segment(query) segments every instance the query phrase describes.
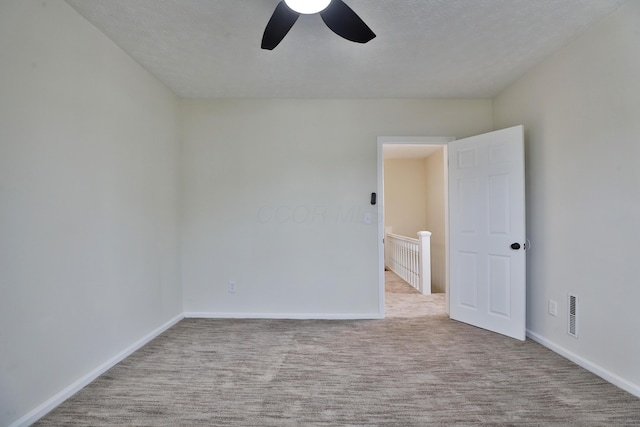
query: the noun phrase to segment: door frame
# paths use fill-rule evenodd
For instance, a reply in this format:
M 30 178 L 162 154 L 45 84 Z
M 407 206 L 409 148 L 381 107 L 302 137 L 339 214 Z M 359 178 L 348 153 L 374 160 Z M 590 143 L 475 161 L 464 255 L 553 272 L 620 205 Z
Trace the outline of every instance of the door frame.
M 420 145 L 433 145 L 442 146 L 444 150 L 444 161 L 445 229 L 446 290 L 445 293 L 445 312 L 449 315 L 449 211 L 448 188 L 448 153 L 447 151 L 448 143 L 456 139 L 453 137 L 418 137 L 412 136 L 406 137 L 378 136 L 377 141 L 377 189 L 378 199 L 377 208 L 378 230 L 377 234 L 378 238 L 378 256 L 379 300 L 379 317 L 384 319 L 385 311 L 385 286 L 384 253 L 384 173 L 383 145 L 403 144 Z

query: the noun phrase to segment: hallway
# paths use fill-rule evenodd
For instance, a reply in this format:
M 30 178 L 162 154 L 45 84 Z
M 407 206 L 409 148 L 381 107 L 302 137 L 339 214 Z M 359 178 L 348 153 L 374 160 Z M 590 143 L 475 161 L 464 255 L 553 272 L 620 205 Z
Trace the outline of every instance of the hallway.
M 445 293 L 437 293 L 429 295 L 422 295 L 401 278 L 391 271 L 385 271 L 385 317 L 390 318 L 408 318 L 434 316 L 448 318 L 445 312 Z

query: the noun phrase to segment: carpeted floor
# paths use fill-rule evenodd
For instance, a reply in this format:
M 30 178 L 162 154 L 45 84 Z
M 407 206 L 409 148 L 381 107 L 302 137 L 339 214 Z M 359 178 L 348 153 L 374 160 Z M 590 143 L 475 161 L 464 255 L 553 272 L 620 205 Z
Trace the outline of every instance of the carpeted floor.
M 391 273 L 387 273 L 387 318 L 383 320 L 355 321 L 271 320 L 184 320 L 112 369 L 42 419 L 37 426 L 103 426 L 124 425 L 147 426 L 296 426 L 319 425 L 332 426 L 389 425 L 404 426 L 449 425 L 640 425 L 640 400 L 531 341 L 521 342 L 450 320 L 444 314 L 444 295 L 421 296 Z
M 394 273 L 390 271 L 385 271 L 385 318 L 390 319 L 441 316 L 446 316 L 445 311 L 445 293 L 433 294 L 427 297 L 423 296 L 406 282 Z

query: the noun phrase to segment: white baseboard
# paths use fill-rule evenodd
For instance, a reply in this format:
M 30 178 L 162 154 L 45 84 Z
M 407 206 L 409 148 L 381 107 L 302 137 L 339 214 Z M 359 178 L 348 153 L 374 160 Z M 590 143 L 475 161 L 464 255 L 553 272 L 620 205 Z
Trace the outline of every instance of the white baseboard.
M 8 426 L 11 427 L 17 427 L 28 426 L 34 423 L 67 399 L 72 396 L 94 380 L 99 376 L 117 364 L 184 318 L 183 314 L 180 314 L 148 334 L 107 361 L 91 371 L 25 415 Z
M 355 313 L 265 313 L 234 313 L 212 312 L 184 312 L 184 318 L 199 318 L 222 319 L 280 319 L 303 320 L 360 320 L 381 319 L 380 313 L 353 314 Z
M 582 367 L 618 387 L 640 398 L 640 385 L 632 383 L 617 375 L 575 354 L 539 335 L 527 329 L 527 337 Z

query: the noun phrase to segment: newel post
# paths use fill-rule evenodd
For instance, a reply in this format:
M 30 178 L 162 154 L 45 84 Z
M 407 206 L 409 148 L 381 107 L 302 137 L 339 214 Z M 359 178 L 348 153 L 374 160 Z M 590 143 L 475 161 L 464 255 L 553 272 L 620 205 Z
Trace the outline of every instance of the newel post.
M 419 260 L 420 268 L 419 272 L 420 276 L 420 290 L 423 295 L 431 295 L 431 273 L 430 250 L 431 232 L 427 231 L 418 231 L 419 245 Z

